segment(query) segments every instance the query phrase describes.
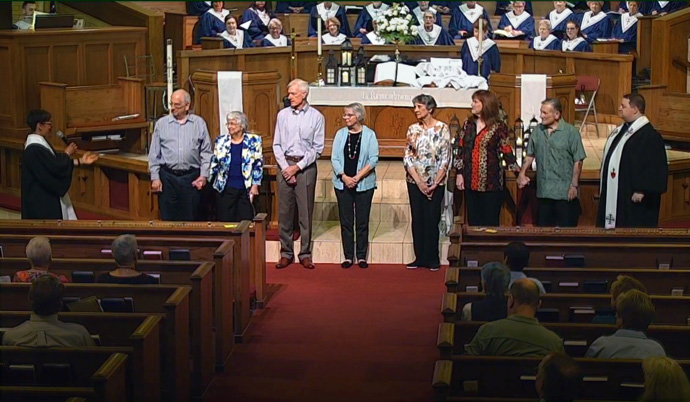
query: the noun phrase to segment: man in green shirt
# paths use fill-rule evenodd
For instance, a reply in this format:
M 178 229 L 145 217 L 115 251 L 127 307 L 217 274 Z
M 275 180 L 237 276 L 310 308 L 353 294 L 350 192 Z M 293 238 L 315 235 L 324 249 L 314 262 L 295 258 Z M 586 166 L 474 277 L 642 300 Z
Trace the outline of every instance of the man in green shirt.
M 542 326 L 535 317 L 540 304 L 538 286 L 528 278 L 516 280 L 510 289 L 507 304 L 509 317 L 482 325 L 478 330 L 475 336 L 465 349 L 466 353 L 473 355 L 496 356 L 532 357 L 542 357 L 554 351 L 563 351 L 563 342 L 556 334 Z
M 552 98 L 543 101 L 541 108 L 541 122 L 530 136 L 527 150 L 527 154 L 518 177 L 518 187 L 523 188 L 529 184 L 530 180 L 525 173 L 535 159 L 537 163 L 537 197 L 539 202 L 538 211 L 537 226 L 576 227 L 581 211 L 578 195 L 579 179 L 582 168 L 582 162 L 586 157 L 580 133 L 574 126 L 562 120 L 562 105 L 558 99 Z

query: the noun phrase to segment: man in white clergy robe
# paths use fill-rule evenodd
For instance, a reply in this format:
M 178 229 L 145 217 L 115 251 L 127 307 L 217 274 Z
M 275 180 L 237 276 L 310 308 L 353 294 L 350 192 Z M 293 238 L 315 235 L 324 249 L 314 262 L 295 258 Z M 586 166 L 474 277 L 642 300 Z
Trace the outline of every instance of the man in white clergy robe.
M 668 168 L 666 152 L 663 139 L 644 115 L 645 101 L 640 94 L 628 94 L 623 96 L 618 110 L 624 124 L 616 128 L 607 139 L 603 155 L 603 161 L 601 169 L 600 198 L 597 219 L 597 226 L 609 229 L 620 227 L 657 227 L 658 223 L 661 195 L 666 192 Z
M 475 1 L 469 1 L 462 4 L 455 4 L 452 9 L 452 13 L 448 28 L 449 32 L 454 38 L 461 39 L 465 37 L 472 36 L 473 28 L 476 21 L 481 17 L 490 22 L 490 18 L 488 12 L 480 5 Z M 488 30 L 490 35 L 492 35 L 493 29 L 489 23 Z
M 418 35 L 413 44 L 420 45 L 431 46 L 435 45 L 444 46 L 450 46 L 454 45 L 453 39 L 448 32 L 439 25 L 435 24 L 435 14 L 428 10 L 424 13 L 424 24 L 418 28 Z
M 409 6 L 408 7 L 413 15 L 418 21 L 420 26 L 424 24 L 424 12 L 428 11 L 432 12 L 434 16 L 436 25 L 442 26 L 442 18 L 440 14 L 436 9 L 430 7 L 429 1 L 417 1 L 417 7 L 413 7 Z
M 19 30 L 30 30 L 33 26 L 33 16 L 36 9 L 36 3 L 33 1 L 23 1 L 21 9 L 21 13 L 22 19 L 18 20 L 15 24 Z

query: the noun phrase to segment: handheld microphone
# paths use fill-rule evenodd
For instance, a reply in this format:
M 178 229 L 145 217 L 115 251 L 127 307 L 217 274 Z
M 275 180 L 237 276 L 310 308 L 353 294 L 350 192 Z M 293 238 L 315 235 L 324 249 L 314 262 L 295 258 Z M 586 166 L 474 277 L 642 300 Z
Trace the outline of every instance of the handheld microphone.
M 62 131 L 57 131 L 56 133 L 57 137 L 58 137 L 67 145 L 69 145 L 69 143 L 67 139 Z

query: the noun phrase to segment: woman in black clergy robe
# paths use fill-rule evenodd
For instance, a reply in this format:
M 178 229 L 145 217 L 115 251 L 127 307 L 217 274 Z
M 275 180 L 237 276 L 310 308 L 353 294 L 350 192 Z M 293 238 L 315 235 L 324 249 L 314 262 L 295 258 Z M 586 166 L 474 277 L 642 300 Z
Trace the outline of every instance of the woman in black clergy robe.
M 600 197 L 597 218 L 597 226 L 609 229 L 621 227 L 657 227 L 660 207 L 661 195 L 666 192 L 668 168 L 664 142 L 661 136 L 652 126 L 644 114 L 645 102 L 643 97 L 637 94 L 624 95 L 619 108 L 619 113 L 625 123 L 617 128 L 609 137 L 605 145 L 601 174 Z
M 22 157 L 21 197 L 22 207 L 22 219 L 77 219 L 69 198 L 68 191 L 71 185 L 72 173 L 75 166 L 90 165 L 98 159 L 98 155 L 87 151 L 80 159 L 72 159 L 71 155 L 76 151 L 77 147 L 74 143 L 69 144 L 62 153 L 57 152 L 45 138 L 52 132 L 51 114 L 43 110 L 33 110 L 28 113 L 27 122 L 33 132 L 27 136 Z

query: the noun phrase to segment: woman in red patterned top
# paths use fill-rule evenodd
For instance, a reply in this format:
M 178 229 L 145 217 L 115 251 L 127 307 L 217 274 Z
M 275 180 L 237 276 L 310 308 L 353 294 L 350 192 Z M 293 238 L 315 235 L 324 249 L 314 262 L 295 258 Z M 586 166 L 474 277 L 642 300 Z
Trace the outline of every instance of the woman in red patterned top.
M 69 281 L 65 276 L 53 274 L 47 270 L 52 260 L 52 250 L 49 239 L 42 237 L 33 237 L 28 243 L 26 247 L 26 255 L 31 267 L 30 269 L 16 272 L 13 279 L 13 282 L 32 282 L 39 277 L 43 275 L 49 275 L 59 278 L 62 283 L 66 283 Z
M 467 206 L 468 223 L 473 226 L 499 226 L 499 216 L 503 201 L 504 179 L 502 161 L 510 171 L 519 172 L 519 168 L 509 142 L 508 128 L 500 119 L 498 98 L 491 92 L 486 90 L 479 90 L 472 95 L 472 117 L 466 120 L 460 133 L 455 139 L 454 164 L 457 173 L 456 180 L 457 189 L 465 190 L 465 198 Z

